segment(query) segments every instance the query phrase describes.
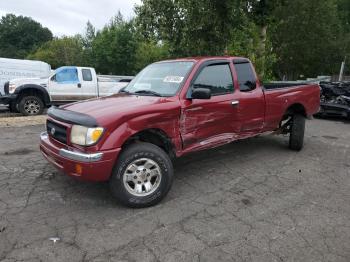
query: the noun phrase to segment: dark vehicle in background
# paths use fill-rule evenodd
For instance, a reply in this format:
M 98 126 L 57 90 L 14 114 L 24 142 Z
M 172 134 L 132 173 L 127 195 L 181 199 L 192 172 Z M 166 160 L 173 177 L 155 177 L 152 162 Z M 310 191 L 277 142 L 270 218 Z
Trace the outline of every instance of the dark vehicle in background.
M 316 115 L 323 117 L 341 117 L 350 119 L 350 82 L 320 82 L 321 94 L 320 98 L 321 102 L 320 104 L 321 106 L 320 112 Z

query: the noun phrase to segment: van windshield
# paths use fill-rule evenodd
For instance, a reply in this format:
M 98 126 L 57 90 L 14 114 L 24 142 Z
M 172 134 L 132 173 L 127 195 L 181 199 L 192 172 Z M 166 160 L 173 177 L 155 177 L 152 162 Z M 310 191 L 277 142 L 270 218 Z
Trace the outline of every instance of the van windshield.
M 166 97 L 173 96 L 177 93 L 181 86 L 187 75 L 190 71 L 194 63 L 195 62 L 181 61 L 175 61 L 173 62 L 167 62 L 155 63 L 148 66 L 144 69 L 130 82 L 128 86 L 121 91 L 133 94 L 143 95 L 160 96 L 164 96 Z

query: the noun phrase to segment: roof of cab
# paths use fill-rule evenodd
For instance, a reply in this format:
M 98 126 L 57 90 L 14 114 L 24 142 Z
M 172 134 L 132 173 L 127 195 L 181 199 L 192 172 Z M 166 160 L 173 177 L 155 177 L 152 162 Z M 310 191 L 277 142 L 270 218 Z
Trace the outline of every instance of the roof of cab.
M 183 61 L 188 61 L 197 62 L 211 60 L 229 59 L 242 59 L 250 61 L 249 60 L 249 59 L 244 57 L 232 56 L 200 56 L 196 57 L 189 57 L 173 59 L 166 60 L 160 61 L 158 62 L 166 62 Z

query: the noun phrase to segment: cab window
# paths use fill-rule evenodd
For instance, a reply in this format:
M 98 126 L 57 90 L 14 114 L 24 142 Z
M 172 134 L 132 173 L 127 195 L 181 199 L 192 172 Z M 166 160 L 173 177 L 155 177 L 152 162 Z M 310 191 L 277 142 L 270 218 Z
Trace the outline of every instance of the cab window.
M 246 92 L 254 90 L 256 87 L 256 77 L 251 65 L 248 61 L 243 63 L 236 63 L 234 64 L 237 74 L 238 81 L 239 83 L 239 87 L 241 92 Z
M 91 70 L 89 69 L 82 69 L 82 73 L 83 81 L 92 81 L 92 77 Z
M 205 67 L 199 74 L 194 83 L 192 88 L 207 88 L 211 90 L 212 96 L 225 94 L 233 92 L 233 81 L 231 72 L 229 64 L 214 64 Z
M 55 80 L 60 83 L 77 83 L 78 81 L 78 73 L 76 68 L 65 68 L 56 73 Z

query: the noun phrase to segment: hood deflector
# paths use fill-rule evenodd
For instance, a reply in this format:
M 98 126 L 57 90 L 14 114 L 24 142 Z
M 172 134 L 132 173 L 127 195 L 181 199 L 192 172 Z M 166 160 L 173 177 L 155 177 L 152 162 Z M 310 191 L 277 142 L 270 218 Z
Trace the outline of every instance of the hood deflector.
M 97 127 L 98 125 L 96 119 L 90 116 L 85 114 L 67 110 L 58 108 L 56 107 L 51 107 L 48 111 L 48 115 L 53 118 L 66 123 L 79 125 L 87 127 Z

